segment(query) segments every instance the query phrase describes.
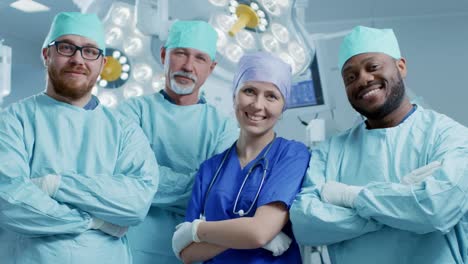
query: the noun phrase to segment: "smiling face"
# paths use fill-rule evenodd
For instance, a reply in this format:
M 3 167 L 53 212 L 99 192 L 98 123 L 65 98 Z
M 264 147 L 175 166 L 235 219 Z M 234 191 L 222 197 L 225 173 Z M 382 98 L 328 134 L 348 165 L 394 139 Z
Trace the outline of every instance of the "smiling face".
M 79 50 L 73 56 L 69 57 L 59 54 L 55 46 L 51 46 L 43 49 L 43 54 L 44 62 L 48 72 L 47 93 L 61 97 L 73 101 L 79 100 L 86 96 L 89 96 L 94 85 L 106 61 L 103 55 L 96 60 L 84 60 Z M 86 46 L 97 47 L 96 43 L 88 38 L 76 35 L 66 35 L 58 38 L 56 41 L 67 42 L 81 47 Z
M 405 91 L 403 79 L 406 75 L 406 64 L 403 58 L 396 60 L 386 54 L 380 53 L 364 53 L 352 57 L 344 64 L 342 74 L 349 102 L 356 111 L 370 119 L 377 120 L 385 117 L 394 111 L 399 108 L 405 96 Z
M 253 136 L 257 136 L 270 135 L 274 134 L 273 128 L 281 114 L 285 102 L 279 89 L 274 84 L 266 82 L 250 81 L 243 84 L 235 97 L 235 106 L 234 106 L 237 119 L 241 128 L 241 132 Z
M 193 95 L 197 102 L 198 98 L 198 92 L 200 88 L 214 69 L 216 65 L 216 62 L 212 61 L 209 55 L 196 49 L 188 48 L 176 48 L 168 50 L 161 48 L 161 57 L 164 64 L 166 79 L 166 91 L 171 95 L 177 96 L 178 95 Z

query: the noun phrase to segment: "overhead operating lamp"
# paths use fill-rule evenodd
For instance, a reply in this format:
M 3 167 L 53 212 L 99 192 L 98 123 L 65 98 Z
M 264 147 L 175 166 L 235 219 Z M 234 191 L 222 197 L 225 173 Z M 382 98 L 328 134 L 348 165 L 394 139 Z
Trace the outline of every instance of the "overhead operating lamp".
M 303 36 L 303 30 L 294 17 L 294 12 L 295 0 L 208 0 L 212 5 L 217 7 L 218 13 L 211 16 L 210 21 L 217 31 L 219 36 L 218 45 L 218 52 L 228 60 L 234 66 L 244 54 L 252 51 L 261 50 L 276 54 L 287 63 L 291 65 L 293 71 L 293 75 L 297 75 L 305 71 L 311 62 L 313 50 L 306 42 Z
M 92 92 L 100 99 L 101 103 L 109 107 L 113 107 L 117 105 L 120 100 L 149 93 L 160 90 L 163 87 L 164 79 L 161 68 L 155 60 L 150 48 L 151 37 L 140 32 L 135 25 L 134 12 L 134 6 L 130 4 L 121 2 L 113 2 L 108 10 L 107 15 L 102 19 L 106 35 L 106 50 L 107 62 Z M 160 74 L 154 74 L 159 70 Z
M 314 51 L 304 39 L 302 26 L 296 21 L 294 13 L 296 0 L 204 0 L 190 1 L 190 13 L 182 12 L 179 7 L 185 0 L 137 0 L 134 5 L 127 2 L 105 0 L 93 1 L 89 0 L 86 5 L 79 1 L 73 0 L 84 6 L 82 12 L 89 12 L 98 13 L 102 20 L 105 28 L 108 61 L 94 89 L 94 93 L 98 96 L 103 104 L 112 107 L 119 103 L 122 99 L 154 92 L 163 88 L 165 81 L 163 70 L 161 65 L 154 60 L 160 56 L 152 54 L 152 47 L 162 43 L 166 40 L 168 28 L 175 19 L 199 19 L 208 21 L 218 31 L 217 53 L 216 58 L 218 64 L 210 80 L 217 82 L 212 90 L 206 84 L 207 99 L 212 98 L 219 101 L 231 101 L 229 87 L 226 91 L 218 87 L 228 87 L 236 68 L 236 64 L 245 53 L 261 50 L 273 53 L 291 65 L 294 76 L 298 76 L 307 70 L 311 62 Z

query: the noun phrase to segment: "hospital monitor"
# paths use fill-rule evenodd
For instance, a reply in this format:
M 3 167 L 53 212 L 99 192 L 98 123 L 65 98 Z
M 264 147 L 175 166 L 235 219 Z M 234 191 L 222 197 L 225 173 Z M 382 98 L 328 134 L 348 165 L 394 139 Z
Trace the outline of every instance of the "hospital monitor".
M 330 108 L 330 104 L 327 95 L 327 91 L 325 83 L 326 79 L 324 75 L 325 70 L 323 67 L 322 55 L 318 49 L 317 49 L 311 63 L 305 72 L 293 80 L 291 92 L 287 102 L 289 112 L 298 112 L 294 109 L 307 108 L 307 112 L 312 112 L 316 113 L 329 110 Z

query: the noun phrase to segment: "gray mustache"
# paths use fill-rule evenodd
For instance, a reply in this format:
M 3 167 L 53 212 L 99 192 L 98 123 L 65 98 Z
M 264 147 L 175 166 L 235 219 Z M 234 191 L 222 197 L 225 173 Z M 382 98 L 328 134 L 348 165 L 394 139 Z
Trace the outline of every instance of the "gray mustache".
M 173 78 L 177 75 L 178 76 L 187 77 L 185 78 L 190 78 L 193 82 L 197 82 L 197 77 L 192 74 L 182 71 L 178 71 L 171 73 L 171 78 Z

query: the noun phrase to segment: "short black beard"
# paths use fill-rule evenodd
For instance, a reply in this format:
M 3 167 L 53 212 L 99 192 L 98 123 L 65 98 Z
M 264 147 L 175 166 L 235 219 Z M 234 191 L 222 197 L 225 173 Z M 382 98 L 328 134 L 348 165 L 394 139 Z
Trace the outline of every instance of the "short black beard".
M 377 120 L 382 119 L 391 113 L 398 108 L 401 104 L 404 98 L 405 94 L 405 88 L 404 83 L 401 76 L 399 72 L 397 72 L 397 81 L 393 87 L 387 87 L 391 89 L 391 93 L 383 105 L 376 110 L 371 112 L 356 106 L 352 104 L 352 107 L 359 113 L 367 118 L 371 120 Z

